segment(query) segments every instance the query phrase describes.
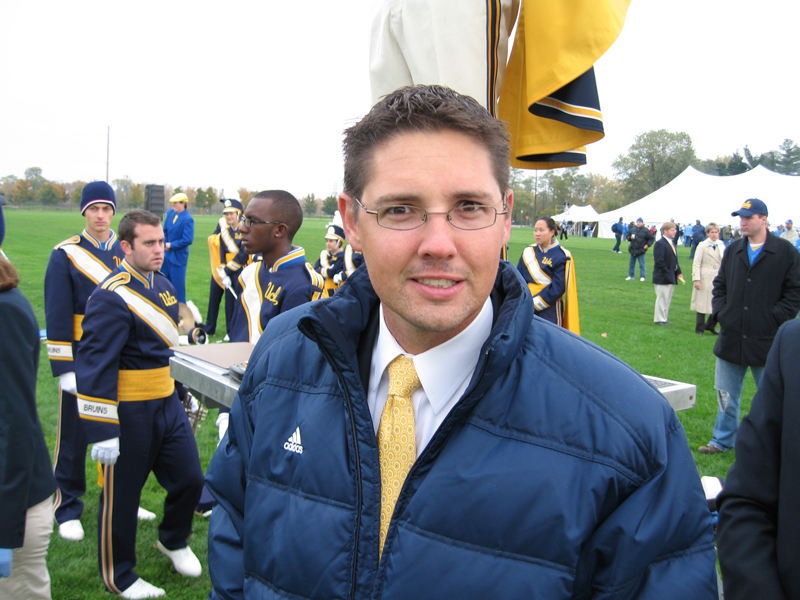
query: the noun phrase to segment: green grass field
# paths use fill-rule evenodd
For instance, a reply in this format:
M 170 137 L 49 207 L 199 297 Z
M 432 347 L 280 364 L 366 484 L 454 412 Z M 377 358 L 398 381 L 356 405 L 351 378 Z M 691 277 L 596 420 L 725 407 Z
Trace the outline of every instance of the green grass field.
M 697 384 L 698 396 L 695 408 L 678 413 L 701 475 L 725 476 L 734 459 L 734 452 L 709 457 L 696 452 L 697 447 L 709 441 L 717 408 L 713 386 L 714 376 L 713 336 L 697 336 L 694 332 L 695 314 L 689 310 L 691 285 L 677 286 L 669 315 L 674 327 L 653 326 L 655 294 L 651 282 L 626 281 L 629 254 L 612 254 L 613 240 L 572 238 L 563 243 L 575 256 L 580 306 L 582 335 L 627 362 L 640 373 Z M 7 230 L 3 249 L 21 273 L 20 289 L 31 302 L 42 329 L 44 324 L 43 280 L 52 246 L 82 230 L 84 222 L 78 213 L 5 210 Z M 96 546 L 96 529 L 99 488 L 90 482 L 83 519 L 87 537 L 82 543 L 66 542 L 53 533 L 48 561 L 54 599 L 91 600 L 109 598 L 98 575 Z M 202 577 L 190 580 L 175 573 L 169 561 L 155 547 L 158 522 L 140 523 L 137 540 L 138 573 L 146 580 L 166 590 L 168 599 L 205 599 L 210 588 L 206 560 L 208 520 L 196 517 L 191 545 L 205 567 Z M 195 302 L 205 318 L 208 299 L 210 270 L 206 238 L 214 229 L 218 216 L 195 216 L 196 238 L 191 248 L 187 281 L 187 297 Z M 52 378 L 43 344 L 37 394 L 40 417 L 50 450 L 54 447 L 58 410 L 57 381 Z M 325 219 L 306 219 L 294 242 L 306 248 L 308 260 L 313 263 L 324 246 Z M 197 431 L 202 465 L 205 470 L 216 446 L 215 410 Z M 161 516 L 164 493 L 152 475 L 143 492 L 142 505 Z M 514 228 L 508 255 L 515 265 L 525 246 L 533 242 L 532 228 Z M 748 375 L 743 395 L 743 414 L 748 411 L 756 387 Z M 690 273 L 689 248 L 678 248 L 680 264 L 686 273 Z M 221 340 L 225 333 L 223 310 L 212 342 Z M 93 462 L 87 460 L 87 478 L 93 481 L 96 470 Z M 649 276 L 653 264 L 650 252 L 646 258 Z

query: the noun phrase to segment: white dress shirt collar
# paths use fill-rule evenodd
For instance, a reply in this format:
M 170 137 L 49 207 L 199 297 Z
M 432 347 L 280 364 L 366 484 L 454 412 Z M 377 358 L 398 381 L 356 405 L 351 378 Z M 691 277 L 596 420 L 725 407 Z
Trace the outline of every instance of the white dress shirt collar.
M 493 321 L 492 301 L 488 298 L 475 320 L 463 331 L 448 341 L 417 355 L 406 353 L 398 343 L 385 324 L 383 309 L 381 304 L 379 319 L 379 331 L 373 352 L 367 397 L 376 433 L 388 392 L 388 365 L 401 353 L 412 359 L 422 386 L 413 394 L 417 434 L 417 448 L 419 454 L 465 391 L 479 359 L 481 348 L 490 335 Z

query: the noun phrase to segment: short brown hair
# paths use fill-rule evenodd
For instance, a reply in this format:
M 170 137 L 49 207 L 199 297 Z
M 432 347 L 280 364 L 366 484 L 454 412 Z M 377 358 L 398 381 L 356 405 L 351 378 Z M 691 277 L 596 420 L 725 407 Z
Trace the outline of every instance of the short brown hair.
M 343 144 L 344 158 L 344 192 L 359 199 L 371 176 L 371 162 L 376 148 L 399 134 L 408 133 L 436 133 L 444 131 L 453 131 L 464 134 L 486 149 L 491 157 L 494 176 L 504 197 L 508 185 L 510 170 L 510 156 L 509 137 L 505 123 L 494 118 L 473 98 L 462 95 L 447 87 L 436 85 L 420 85 L 401 88 L 383 98 L 355 125 L 346 130 Z
M 707 235 L 711 230 L 715 229 L 718 231 L 720 230 L 719 226 L 712 222 L 706 226 L 705 231 Z
M 160 218 L 151 212 L 144 210 L 132 210 L 125 215 L 120 222 L 118 228 L 118 236 L 121 241 L 127 241 L 133 247 L 135 236 L 135 229 L 137 225 L 143 225 L 160 226 L 161 222 Z
M 678 229 L 675 223 L 671 221 L 667 221 L 662 224 L 661 229 L 660 229 L 662 233 L 668 230 L 674 229 Z

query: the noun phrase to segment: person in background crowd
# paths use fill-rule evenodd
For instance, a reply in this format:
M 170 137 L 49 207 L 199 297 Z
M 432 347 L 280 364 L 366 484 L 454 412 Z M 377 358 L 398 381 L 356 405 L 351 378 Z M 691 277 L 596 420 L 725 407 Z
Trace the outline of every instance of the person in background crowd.
M 664 222 L 661 227 L 662 236 L 655 244 L 653 250 L 654 265 L 652 279 L 655 288 L 656 296 L 654 315 L 654 323 L 658 325 L 673 325 L 667 320 L 674 289 L 678 282 L 685 283 L 679 264 L 673 240 L 676 234 L 676 225 L 672 222 Z
M 59 377 L 59 415 L 55 447 L 55 476 L 58 488 L 55 495 L 54 508 L 59 534 L 64 540 L 81 541 L 85 537 L 81 520 L 83 505 L 82 497 L 86 490 L 86 454 L 87 444 L 83 426 L 77 411 L 75 365 L 83 333 L 83 322 L 87 300 L 96 287 L 122 260 L 124 256 L 111 225 L 116 209 L 116 200 L 113 188 L 103 180 L 86 184 L 81 193 L 81 213 L 86 223 L 82 232 L 55 246 L 49 258 L 44 283 L 44 295 L 48 356 L 53 376 Z
M 325 236 L 326 244 L 326 249 L 321 251 L 319 259 L 315 262 L 314 269 L 324 278 L 324 285 L 323 298 L 333 295 L 342 279 L 341 274 L 345 266 L 343 245 L 345 241 L 345 235 L 342 226 L 340 213 L 336 210 L 333 220 L 328 223 Z
M 641 217 L 636 220 L 636 225 L 630 229 L 628 236 L 629 244 L 628 250 L 630 254 L 629 274 L 626 280 L 633 280 L 635 271 L 636 262 L 638 261 L 640 274 L 640 281 L 646 281 L 645 257 L 646 250 L 655 242 L 655 237 L 651 231 L 645 226 Z
M 557 227 L 552 218 L 543 217 L 535 220 L 534 231 L 535 243 L 525 248 L 517 267 L 526 283 L 533 298 L 534 309 L 537 315 L 549 321 L 564 327 L 580 335 L 576 276 L 572 257 L 568 250 L 562 247 L 556 239 Z
M 712 308 L 712 294 L 713 282 L 718 272 L 723 257 L 723 246 L 719 239 L 719 227 L 714 223 L 710 223 L 706 228 L 707 238 L 698 245 L 692 267 L 692 277 L 693 285 L 690 309 L 696 312 L 696 333 L 702 336 L 706 330 L 714 335 L 718 335 L 716 328 L 716 320 Z
M 0 378 L 3 388 L 0 398 L 0 506 L 3 512 L 0 522 L 0 598 L 11 600 L 51 600 L 51 587 L 46 557 L 53 526 L 53 493 L 56 487 L 48 450 L 37 411 L 36 394 L 37 374 L 41 348 L 38 323 L 30 303 L 18 289 L 19 274 L 0 251 L 0 328 L 5 343 L 0 344 Z M 0 248 L 5 232 L 3 213 L 0 205 Z
M 304 248 L 293 245 L 293 239 L 302 224 L 303 214 L 299 203 L 293 195 L 283 190 L 261 191 L 249 201 L 240 228 L 243 240 L 243 247 L 250 255 L 260 255 L 260 258 L 244 269 L 239 277 L 240 293 L 236 308 L 230 336 L 232 342 L 245 341 L 256 344 L 270 319 L 290 309 L 321 297 L 324 284 L 323 279 L 306 260 Z
M 689 254 L 689 258 L 694 259 L 694 254 L 697 250 L 697 246 L 706 238 L 706 228 L 700 224 L 700 219 L 697 219 L 697 221 L 692 228 L 692 250 Z
M 743 238 L 732 244 L 724 253 L 719 272 L 713 283 L 712 300 L 713 312 L 722 329 L 713 350 L 716 357 L 715 385 L 719 407 L 712 437 L 708 445 L 699 447 L 699 453 L 716 454 L 732 449 L 739 426 L 740 404 L 744 378 L 749 366 L 757 387 L 759 388 L 768 352 L 778 328 L 783 322 L 795 318 L 800 308 L 800 255 L 793 248 L 770 233 L 767 227 L 768 208 L 761 199 L 749 199 L 731 216 L 739 216 Z
M 785 239 L 791 243 L 794 244 L 800 237 L 797 232 L 793 227 L 793 221 L 791 219 L 786 220 L 785 229 L 780 236 L 783 239 Z
M 725 600 L 749 600 L 754 598 L 785 599 L 800 599 L 800 571 L 797 564 L 797 542 L 800 532 L 800 440 L 797 434 L 800 405 L 797 392 L 800 387 L 800 371 L 797 367 L 797 358 L 800 354 L 800 321 L 792 320 L 785 323 L 778 332 L 768 356 L 762 379 L 748 415 L 744 417 L 735 445 L 736 460 L 728 473 L 725 486 L 717 499 L 719 514 L 717 536 L 719 561 L 723 579 Z
M 239 228 L 239 219 L 243 209 L 241 201 L 233 199 L 224 199 L 223 213 L 212 235 L 208 237 L 212 276 L 210 284 L 209 301 L 206 321 L 203 328 L 209 336 L 215 335 L 220 303 L 224 294 L 225 300 L 225 312 L 226 332 L 230 331 L 235 303 L 234 293 L 238 295 L 235 284 L 236 277 L 240 271 L 248 262 L 248 254 L 241 248 L 242 238 Z
M 726 249 L 730 245 L 733 240 L 733 231 L 731 225 L 727 225 L 723 226 L 720 232 L 720 237 Z
M 102 463 L 102 489 L 98 513 L 98 560 L 100 573 L 107 590 L 129 600 L 162 596 L 166 592 L 141 578 L 136 571 L 137 508 L 143 486 L 151 471 L 167 492 L 155 547 L 170 559 L 178 574 L 198 578 L 203 567 L 188 545 L 193 516 L 202 491 L 203 477 L 194 434 L 169 372 L 169 360 L 178 341 L 178 304 L 172 284 L 158 271 L 164 259 L 164 234 L 159 217 L 149 212 L 136 209 L 127 213 L 119 223 L 120 245 L 126 257 L 94 291 L 87 302 L 83 337 L 76 367 L 78 410 L 92 449 L 92 458 Z
M 621 216 L 618 222 L 612 225 L 611 229 L 615 236 L 616 241 L 615 245 L 612 250 L 612 252 L 617 253 L 622 253 L 619 249 L 624 229 L 623 220 Z
M 194 234 L 194 220 L 187 209 L 188 197 L 185 193 L 177 193 L 171 197 L 169 201 L 172 206 L 167 213 L 164 223 L 165 247 L 165 252 L 162 272 L 170 281 L 176 289 L 178 301 L 186 304 L 186 272 L 188 263 L 189 247 L 193 242 Z

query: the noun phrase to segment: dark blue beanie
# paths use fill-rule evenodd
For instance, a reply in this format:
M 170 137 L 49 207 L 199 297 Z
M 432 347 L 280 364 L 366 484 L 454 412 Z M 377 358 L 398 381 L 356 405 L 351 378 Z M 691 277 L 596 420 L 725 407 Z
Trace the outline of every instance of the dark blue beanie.
M 81 199 L 81 214 L 83 215 L 88 207 L 93 204 L 100 203 L 110 204 L 116 213 L 116 207 L 115 194 L 113 188 L 107 183 L 103 181 L 97 181 L 87 184 L 83 189 Z

